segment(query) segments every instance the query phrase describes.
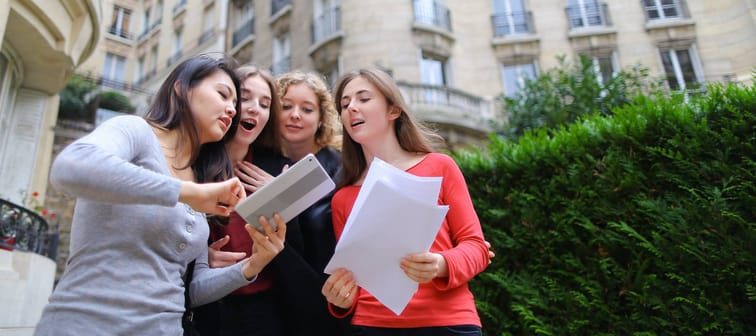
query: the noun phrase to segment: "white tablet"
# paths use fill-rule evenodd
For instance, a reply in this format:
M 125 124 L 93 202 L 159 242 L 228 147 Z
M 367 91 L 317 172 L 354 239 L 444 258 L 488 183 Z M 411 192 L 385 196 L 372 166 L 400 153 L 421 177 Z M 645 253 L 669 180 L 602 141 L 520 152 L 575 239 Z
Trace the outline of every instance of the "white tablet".
M 261 216 L 267 217 L 274 229 L 276 225 L 272 218 L 275 213 L 279 214 L 286 223 L 330 192 L 335 188 L 335 184 L 313 154 L 308 154 L 270 182 L 237 204 L 236 212 L 255 228 L 262 232 L 262 227 L 257 220 Z

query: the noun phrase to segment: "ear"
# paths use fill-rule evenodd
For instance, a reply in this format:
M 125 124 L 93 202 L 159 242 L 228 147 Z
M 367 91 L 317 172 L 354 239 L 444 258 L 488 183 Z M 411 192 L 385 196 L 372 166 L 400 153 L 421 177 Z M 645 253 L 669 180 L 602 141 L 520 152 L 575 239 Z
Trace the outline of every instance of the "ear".
M 173 86 L 174 93 L 178 96 L 181 97 L 181 93 L 180 86 L 178 81 L 176 81 Z
M 389 119 L 389 120 L 393 120 L 398 119 L 402 112 L 401 109 L 394 105 L 393 105 L 389 107 L 388 115 Z

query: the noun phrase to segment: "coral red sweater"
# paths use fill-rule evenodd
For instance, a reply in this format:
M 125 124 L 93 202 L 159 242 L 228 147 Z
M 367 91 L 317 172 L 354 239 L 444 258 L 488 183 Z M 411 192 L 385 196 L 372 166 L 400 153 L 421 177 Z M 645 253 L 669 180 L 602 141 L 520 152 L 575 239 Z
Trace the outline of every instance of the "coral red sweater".
M 406 171 L 417 176 L 442 176 L 443 180 L 438 201 L 438 205 L 449 205 L 449 210 L 430 250 L 442 254 L 448 265 L 448 277 L 435 279 L 428 283 L 419 285 L 419 289 L 399 317 L 381 303 L 366 290 L 360 289 L 351 324 L 378 327 L 403 328 L 460 325 L 481 325 L 472 294 L 468 286 L 468 281 L 488 266 L 488 251 L 485 245 L 481 226 L 473 206 L 463 175 L 454 161 L 447 155 L 436 153 L 430 153 L 421 162 Z M 360 190 L 360 186 L 347 186 L 338 190 L 332 199 L 332 209 L 334 229 L 337 240 L 340 236 Z

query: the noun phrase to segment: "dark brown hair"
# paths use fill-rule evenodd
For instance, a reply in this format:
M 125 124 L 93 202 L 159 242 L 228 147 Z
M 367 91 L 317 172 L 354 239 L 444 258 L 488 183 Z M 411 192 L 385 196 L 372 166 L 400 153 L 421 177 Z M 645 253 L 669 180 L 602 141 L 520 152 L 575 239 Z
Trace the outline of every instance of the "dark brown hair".
M 250 64 L 245 64 L 236 69 L 236 73 L 241 83 L 252 77 L 258 77 L 262 78 L 269 88 L 271 92 L 271 98 L 270 115 L 266 124 L 260 134 L 251 145 L 253 147 L 264 147 L 277 153 L 281 153 L 281 143 L 278 126 L 278 119 L 277 117 L 280 112 L 281 105 L 276 82 L 272 75 L 267 71 Z
M 144 118 L 155 127 L 165 130 L 176 130 L 180 139 L 177 144 L 176 153 L 190 152 L 190 159 L 186 166 L 191 166 L 194 173 L 196 182 L 209 182 L 226 180 L 232 176 L 231 164 L 223 145 L 227 139 L 233 136 L 239 123 L 240 100 L 238 96 L 240 91 L 240 82 L 233 70 L 236 64 L 232 58 L 215 58 L 205 55 L 199 55 L 188 59 L 180 63 L 166 78 L 157 93 Z M 190 89 L 196 87 L 203 79 L 221 70 L 230 77 L 234 85 L 237 96 L 235 108 L 237 112 L 233 118 L 232 123 L 221 141 L 203 144 L 199 144 L 199 133 L 191 111 L 188 98 Z M 175 167 L 181 169 L 186 167 Z

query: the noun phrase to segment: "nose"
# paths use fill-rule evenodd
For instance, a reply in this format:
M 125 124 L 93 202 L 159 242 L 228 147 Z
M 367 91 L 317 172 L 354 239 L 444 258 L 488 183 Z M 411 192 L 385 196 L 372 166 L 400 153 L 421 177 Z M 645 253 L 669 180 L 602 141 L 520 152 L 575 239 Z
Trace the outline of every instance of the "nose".
M 236 113 L 236 110 L 234 105 L 227 105 L 226 108 L 226 114 L 233 118 L 233 117 Z
M 301 117 L 301 115 L 299 107 L 296 107 L 292 109 L 291 117 L 294 119 L 300 119 Z

